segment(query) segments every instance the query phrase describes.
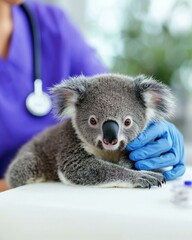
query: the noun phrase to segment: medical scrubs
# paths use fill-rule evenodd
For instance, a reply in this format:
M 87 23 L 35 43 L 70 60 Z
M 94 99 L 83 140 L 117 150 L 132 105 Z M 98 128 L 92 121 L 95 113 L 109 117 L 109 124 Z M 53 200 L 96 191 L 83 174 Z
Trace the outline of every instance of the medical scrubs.
M 12 12 L 14 27 L 7 59 L 0 58 L 0 178 L 3 178 L 8 165 L 22 144 L 47 127 L 56 123 L 57 121 L 51 113 L 43 117 L 36 117 L 31 115 L 27 110 L 25 104 L 26 97 L 33 91 L 33 69 L 32 46 L 31 34 L 26 17 L 19 6 L 12 6 Z M 88 46 L 79 32 L 67 18 L 64 12 L 52 6 L 31 2 L 30 1 L 29 5 L 37 20 L 41 33 L 42 77 L 44 90 L 46 93 L 48 88 L 64 79 L 82 74 L 87 76 L 99 73 L 107 72 L 96 56 L 94 51 Z

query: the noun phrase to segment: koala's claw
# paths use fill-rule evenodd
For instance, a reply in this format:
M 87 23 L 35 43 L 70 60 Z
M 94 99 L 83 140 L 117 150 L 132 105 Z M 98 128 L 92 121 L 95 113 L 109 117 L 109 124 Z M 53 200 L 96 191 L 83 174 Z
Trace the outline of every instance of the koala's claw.
M 166 184 L 166 178 L 164 176 L 162 183 L 165 184 Z

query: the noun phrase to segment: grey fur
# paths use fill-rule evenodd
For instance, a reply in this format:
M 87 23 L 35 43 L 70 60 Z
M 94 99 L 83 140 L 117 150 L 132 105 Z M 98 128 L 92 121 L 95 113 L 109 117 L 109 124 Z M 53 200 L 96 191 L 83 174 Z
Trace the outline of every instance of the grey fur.
M 144 187 L 159 186 L 165 181 L 162 174 L 150 171 L 138 171 L 134 169 L 133 164 L 126 156 L 125 148 L 128 143 L 144 130 L 150 120 L 158 120 L 171 116 L 173 108 L 173 97 L 168 87 L 163 84 L 145 76 L 139 76 L 135 78 L 116 74 L 103 74 L 87 78 L 83 76 L 62 82 L 51 89 L 53 97 L 56 113 L 60 118 L 69 117 L 64 121 L 48 129 L 34 138 L 22 147 L 10 165 L 6 175 L 7 182 L 12 187 L 16 187 L 25 184 L 37 181 L 62 181 L 67 184 L 90 185 L 106 187 Z M 102 124 L 108 120 L 114 121 L 119 125 L 117 144 L 113 145 L 108 144 L 104 144 L 102 137 Z M 91 126 L 87 123 L 91 115 L 96 116 L 97 121 L 95 126 Z M 123 124 L 126 116 L 132 119 L 132 125 L 126 129 Z

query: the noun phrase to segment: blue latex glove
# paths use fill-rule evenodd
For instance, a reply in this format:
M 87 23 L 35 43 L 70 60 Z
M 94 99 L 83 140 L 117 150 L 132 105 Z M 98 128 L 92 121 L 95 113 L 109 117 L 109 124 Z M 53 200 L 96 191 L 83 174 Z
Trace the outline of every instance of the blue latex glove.
M 127 150 L 130 151 L 129 158 L 133 161 L 135 161 L 135 167 L 140 170 L 150 170 L 159 169 L 171 166 L 173 167 L 172 169 L 164 172 L 163 174 L 166 180 L 171 180 L 176 178 L 184 174 L 185 170 L 184 159 L 184 142 L 182 134 L 178 130 L 172 123 L 165 121 L 159 122 L 151 122 L 145 130 L 135 139 L 128 144 Z

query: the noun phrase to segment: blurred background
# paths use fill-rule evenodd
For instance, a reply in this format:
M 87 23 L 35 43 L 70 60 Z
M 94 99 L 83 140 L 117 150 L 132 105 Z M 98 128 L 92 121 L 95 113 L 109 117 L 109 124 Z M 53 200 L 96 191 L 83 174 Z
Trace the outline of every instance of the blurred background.
M 177 98 L 177 103 L 176 114 L 173 121 L 183 134 L 185 139 L 186 147 L 186 162 L 192 164 L 192 68 L 192 1 L 190 0 L 130 0 L 65 0 L 40 0 L 43 2 L 54 4 L 64 9 L 83 34 L 92 47 L 95 48 L 98 55 L 110 71 L 131 75 L 146 74 L 164 82 L 171 86 Z

